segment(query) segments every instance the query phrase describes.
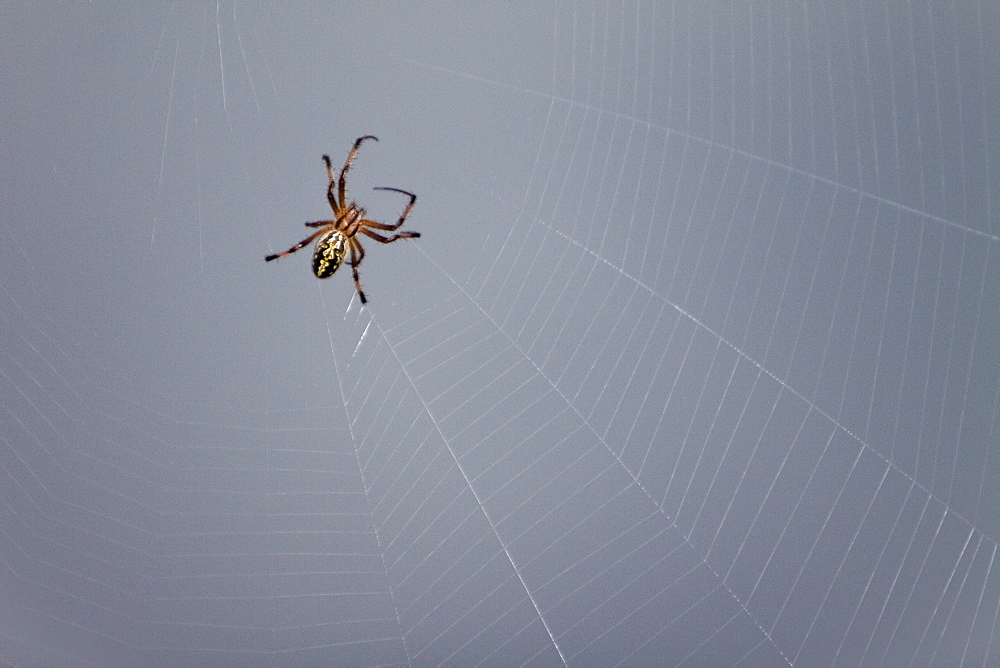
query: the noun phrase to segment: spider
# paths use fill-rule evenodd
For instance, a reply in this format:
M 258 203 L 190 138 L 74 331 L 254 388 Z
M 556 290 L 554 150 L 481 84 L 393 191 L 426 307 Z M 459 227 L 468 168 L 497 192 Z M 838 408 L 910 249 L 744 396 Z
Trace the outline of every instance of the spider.
M 377 137 L 366 135 L 356 140 L 339 175 L 339 179 L 335 179 L 329 155 L 322 155 L 329 179 L 327 198 L 334 215 L 334 219 L 304 223 L 308 227 L 320 228 L 314 233 L 285 251 L 266 256 L 265 261 L 271 261 L 299 250 L 317 238 L 313 256 L 312 269 L 317 278 L 327 278 L 334 274 L 342 263 L 349 248 L 355 285 L 362 304 L 367 301 L 359 280 L 358 268 L 365 254 L 357 234 L 360 233 L 383 244 L 387 244 L 402 238 L 420 238 L 420 232 L 403 232 L 387 237 L 372 230 L 394 231 L 401 227 L 416 201 L 415 194 L 396 188 L 388 187 L 377 187 L 373 189 L 397 192 L 409 196 L 410 200 L 395 225 L 365 219 L 366 211 L 354 202 L 347 203 L 345 192 L 346 175 L 362 143 L 369 139 L 377 141 Z M 335 185 L 338 185 L 339 199 L 335 191 Z

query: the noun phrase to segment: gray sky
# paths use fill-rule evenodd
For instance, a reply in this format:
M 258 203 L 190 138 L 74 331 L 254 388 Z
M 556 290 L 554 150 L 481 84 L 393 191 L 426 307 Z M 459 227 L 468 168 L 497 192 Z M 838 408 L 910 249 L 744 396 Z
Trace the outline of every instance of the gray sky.
M 994 3 L 846 3 L 800 4 L 161 4 L 0 4 L 0 397 L 0 661 L 15 664 L 427 664 L 946 665 L 1000 662 L 1000 513 L 1000 281 L 1000 76 L 1000 11 Z M 362 147 L 348 179 L 348 194 L 376 220 L 394 222 L 406 200 L 383 185 L 418 194 L 405 228 L 423 235 L 384 246 L 367 239 L 360 275 L 369 301 L 362 309 L 347 266 L 324 282 L 310 274 L 310 248 L 268 264 L 263 259 L 307 236 L 303 222 L 330 218 L 322 153 L 339 168 L 357 136 L 379 136 Z

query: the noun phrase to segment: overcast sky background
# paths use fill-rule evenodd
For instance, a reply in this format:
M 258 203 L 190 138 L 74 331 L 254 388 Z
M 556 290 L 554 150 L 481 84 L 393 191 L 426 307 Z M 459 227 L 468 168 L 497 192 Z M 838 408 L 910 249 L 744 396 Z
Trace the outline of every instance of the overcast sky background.
M 311 4 L 307 5 L 2 3 L 0 20 L 0 662 L 16 664 L 432 664 L 943 665 L 1000 663 L 1000 441 L 1000 74 L 1000 4 L 936 3 Z M 323 282 L 310 275 L 310 249 L 266 265 L 263 258 L 307 236 L 302 222 L 329 218 L 322 153 L 341 166 L 355 137 L 379 136 L 363 146 L 348 180 L 349 194 L 377 220 L 394 221 L 406 199 L 371 187 L 394 186 L 419 195 L 406 226 L 423 236 L 385 246 L 369 242 L 360 274 L 370 302 L 361 309 L 348 269 Z

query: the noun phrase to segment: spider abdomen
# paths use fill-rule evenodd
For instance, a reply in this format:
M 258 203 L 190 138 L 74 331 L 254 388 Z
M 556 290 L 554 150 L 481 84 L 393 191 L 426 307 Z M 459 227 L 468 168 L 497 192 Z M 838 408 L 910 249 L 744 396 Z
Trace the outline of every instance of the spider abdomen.
M 348 247 L 348 239 L 343 233 L 335 229 L 332 229 L 318 237 L 315 247 L 312 264 L 314 273 L 317 278 L 327 278 L 334 274 L 342 263 L 346 255 Z

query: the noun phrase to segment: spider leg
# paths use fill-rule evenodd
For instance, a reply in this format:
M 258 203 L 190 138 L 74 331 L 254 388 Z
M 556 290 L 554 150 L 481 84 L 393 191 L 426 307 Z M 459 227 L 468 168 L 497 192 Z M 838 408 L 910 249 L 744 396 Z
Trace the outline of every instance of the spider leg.
M 320 227 L 334 224 L 337 221 L 333 220 L 322 220 L 324 221 L 305 222 L 304 225 L 308 227 Z
M 366 303 L 366 298 L 360 283 L 358 268 L 364 256 L 364 250 L 359 241 L 353 237 L 349 237 L 349 245 L 351 252 L 351 264 L 355 285 L 362 304 Z
M 328 155 L 324 154 L 322 158 L 325 164 L 329 182 L 327 194 L 328 201 L 335 215 L 339 215 L 340 210 L 340 206 L 337 201 L 336 195 L 334 190 L 336 182 L 336 180 L 334 176 L 330 159 Z
M 360 146 L 365 140 L 370 139 L 378 141 L 377 137 L 368 135 L 357 138 L 341 171 L 339 177 L 339 197 L 341 206 L 345 206 L 346 198 L 346 175 L 355 158 Z M 331 180 L 331 188 L 332 186 L 332 178 Z
M 296 252 L 307 245 L 326 230 L 321 228 L 320 230 L 312 234 L 304 240 L 285 251 L 270 255 L 265 257 L 265 261 L 271 261 L 283 256 Z
M 394 225 L 382 223 L 375 221 L 363 221 L 366 226 L 382 230 L 395 230 L 402 226 L 414 205 L 417 199 L 415 195 L 407 191 L 395 188 L 387 187 L 376 187 L 375 190 L 383 190 L 397 192 L 408 196 L 410 200 L 398 220 Z
M 362 225 L 357 231 L 381 243 L 390 243 L 396 240 L 404 238 L 418 238 L 422 235 L 418 232 L 405 232 L 396 234 L 390 237 L 386 237 L 375 232 L 367 228 L 367 223 L 376 222 L 365 220 L 361 221 Z

